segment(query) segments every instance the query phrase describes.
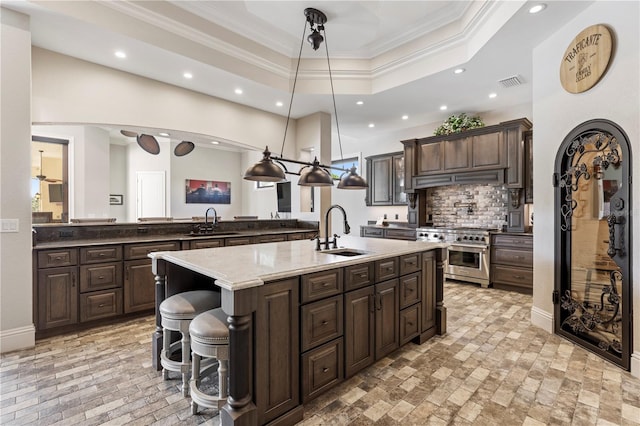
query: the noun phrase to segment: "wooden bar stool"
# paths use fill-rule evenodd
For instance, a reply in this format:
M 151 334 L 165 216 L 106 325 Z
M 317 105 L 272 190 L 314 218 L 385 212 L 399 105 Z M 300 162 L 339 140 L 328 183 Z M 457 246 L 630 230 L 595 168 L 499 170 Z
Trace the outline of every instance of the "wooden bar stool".
M 227 316 L 221 308 L 210 310 L 199 315 L 191 322 L 189 329 L 191 340 L 192 357 L 193 363 L 190 383 L 191 407 L 192 414 L 197 414 L 199 406 L 219 410 L 226 403 L 228 392 L 228 383 L 229 333 Z M 201 390 L 201 380 L 211 374 L 217 363 L 218 369 L 218 395 L 210 395 Z M 201 370 L 201 362 L 202 358 L 216 362 Z
M 168 380 L 169 371 L 180 372 L 182 376 L 182 394 L 186 397 L 189 391 L 188 383 L 191 365 L 190 357 L 191 353 L 189 329 L 191 321 L 198 315 L 220 305 L 220 294 L 214 291 L 202 290 L 195 290 L 176 294 L 167 298 L 161 302 L 159 309 L 161 316 L 161 324 L 163 328 L 163 349 L 161 353 L 161 364 L 163 368 L 163 379 Z M 171 343 L 171 331 L 180 332 L 182 337 L 180 341 Z M 178 350 L 182 351 L 180 362 L 171 358 Z

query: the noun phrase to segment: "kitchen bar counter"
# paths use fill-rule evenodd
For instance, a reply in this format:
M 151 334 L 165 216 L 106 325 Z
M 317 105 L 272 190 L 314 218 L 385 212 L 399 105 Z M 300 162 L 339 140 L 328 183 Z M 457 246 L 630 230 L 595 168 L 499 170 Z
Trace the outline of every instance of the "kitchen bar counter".
M 444 334 L 446 329 L 446 309 L 443 304 L 443 264 L 446 244 L 342 236 L 338 241 L 339 246 L 362 253 L 352 256 L 332 255 L 331 250 L 317 251 L 312 241 L 292 241 L 184 251 L 155 252 L 150 254 L 156 279 L 156 331 L 152 342 L 154 366 L 160 370 L 159 355 L 162 345 L 162 331 L 157 307 L 165 298 L 184 291 L 212 287 L 220 290 L 222 308 L 229 317 L 230 339 L 229 399 L 221 412 L 221 425 L 294 424 L 302 419 L 304 403 L 411 340 L 420 344 L 436 334 Z M 315 326 L 323 327 L 327 324 L 341 324 L 329 341 L 316 342 L 317 346 L 305 343 L 307 334 Z M 341 307 L 335 319 L 313 325 L 306 312 L 326 312 L 325 305 Z M 352 330 L 375 330 L 377 338 L 364 336 Z M 361 351 L 371 351 L 370 359 L 361 360 Z M 315 376 L 328 373 L 329 378 Z

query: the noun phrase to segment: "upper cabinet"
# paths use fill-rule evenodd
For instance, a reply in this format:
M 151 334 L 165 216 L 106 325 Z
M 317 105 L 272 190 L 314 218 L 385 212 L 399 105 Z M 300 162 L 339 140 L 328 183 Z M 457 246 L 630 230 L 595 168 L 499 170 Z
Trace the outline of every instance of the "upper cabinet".
M 367 206 L 396 205 L 401 205 L 406 204 L 406 195 L 404 187 L 405 177 L 405 164 L 403 152 L 397 152 L 388 154 L 372 156 L 366 158 L 367 179 L 369 184 L 367 191 L 366 202 Z

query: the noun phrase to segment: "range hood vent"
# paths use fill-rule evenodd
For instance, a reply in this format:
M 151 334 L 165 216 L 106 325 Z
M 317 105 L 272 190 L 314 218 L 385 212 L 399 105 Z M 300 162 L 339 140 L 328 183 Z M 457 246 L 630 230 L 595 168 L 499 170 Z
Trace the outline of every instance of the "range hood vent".
M 523 84 L 522 76 L 516 75 L 515 76 L 509 77 L 498 81 L 499 84 L 506 88 L 514 87 Z

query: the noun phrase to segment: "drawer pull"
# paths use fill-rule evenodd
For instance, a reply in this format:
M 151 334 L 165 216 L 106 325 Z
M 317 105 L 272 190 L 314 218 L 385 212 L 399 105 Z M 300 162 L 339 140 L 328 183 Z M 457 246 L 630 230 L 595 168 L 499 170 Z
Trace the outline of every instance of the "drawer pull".
M 58 261 L 62 260 L 62 257 L 60 256 L 56 256 L 54 260 Z
M 324 367 L 322 370 L 323 373 L 325 373 L 329 372 L 329 368 Z
M 329 323 L 325 320 L 324 319 L 321 323 L 321 325 L 326 325 Z
M 410 265 L 416 265 L 416 262 L 412 260 L 405 260 L 405 264 Z
M 406 323 L 410 326 L 413 326 L 414 325 L 413 322 L 408 322 Z
M 105 253 L 99 253 L 99 257 L 104 257 L 105 255 Z
M 391 272 L 393 271 L 393 267 L 387 267 L 383 269 L 386 271 Z
M 526 278 L 525 277 L 520 275 L 513 275 L 513 278 L 522 280 Z
M 105 305 L 106 304 L 102 303 L 97 306 L 100 308 L 101 308 L 105 306 Z
M 524 260 L 525 257 L 523 256 L 518 255 L 514 255 L 513 258 L 516 259 L 520 260 Z
M 409 293 L 413 293 L 414 289 L 410 287 L 409 287 L 405 289 L 407 290 L 406 291 Z
M 367 278 L 368 274 L 366 273 L 362 273 L 358 275 L 360 276 L 358 277 L 363 278 Z
M 103 278 L 104 280 L 104 276 L 99 276 L 98 279 L 102 280 Z
M 323 282 L 322 285 L 322 287 L 327 287 L 331 285 L 331 283 L 329 282 Z

